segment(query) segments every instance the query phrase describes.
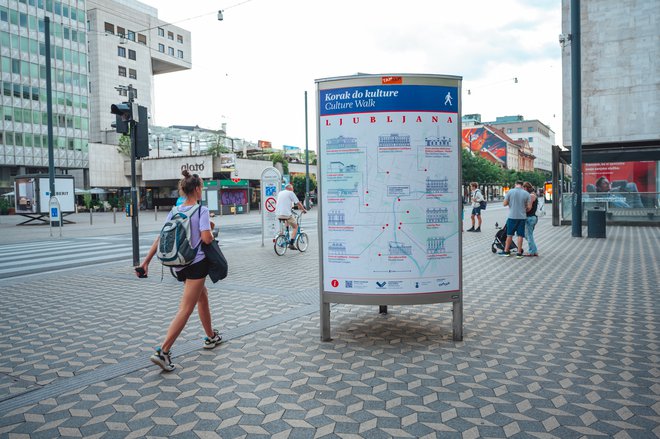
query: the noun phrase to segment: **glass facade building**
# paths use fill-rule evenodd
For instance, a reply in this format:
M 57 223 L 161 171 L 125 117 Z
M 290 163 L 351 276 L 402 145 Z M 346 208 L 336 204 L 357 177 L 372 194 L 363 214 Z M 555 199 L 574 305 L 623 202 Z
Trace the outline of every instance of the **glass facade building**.
M 0 0 L 0 74 L 2 99 L 0 129 L 0 167 L 3 171 L 0 177 L 2 185 L 6 187 L 10 176 L 25 172 L 41 172 L 48 167 L 47 105 L 46 90 L 46 52 L 45 17 L 50 17 L 51 67 L 53 118 L 53 143 L 55 151 L 55 167 L 60 168 L 84 169 L 88 166 L 89 117 L 88 102 L 88 66 L 85 0 Z

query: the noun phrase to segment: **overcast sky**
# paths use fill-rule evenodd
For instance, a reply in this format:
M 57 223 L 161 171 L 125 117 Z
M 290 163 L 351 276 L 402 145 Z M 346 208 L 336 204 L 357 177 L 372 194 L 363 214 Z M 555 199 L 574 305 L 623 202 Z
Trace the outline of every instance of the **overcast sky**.
M 304 91 L 308 91 L 309 147 L 316 150 L 316 112 L 315 79 L 364 73 L 379 74 L 412 73 L 447 74 L 463 77 L 463 114 L 480 113 L 483 121 L 494 120 L 496 116 L 521 114 L 527 119 L 537 119 L 550 126 L 556 135 L 556 143 L 561 144 L 561 49 L 557 39 L 561 29 L 561 0 L 476 0 L 472 1 L 420 0 L 395 1 L 391 0 L 251 0 L 219 1 L 197 0 L 142 0 L 158 10 L 160 19 L 192 31 L 192 70 L 160 75 L 155 78 L 155 123 L 160 126 L 191 125 L 217 130 L 225 121 L 229 136 L 253 141 L 268 140 L 276 147 L 287 145 L 305 147 Z M 218 9 L 224 9 L 224 21 L 217 21 Z

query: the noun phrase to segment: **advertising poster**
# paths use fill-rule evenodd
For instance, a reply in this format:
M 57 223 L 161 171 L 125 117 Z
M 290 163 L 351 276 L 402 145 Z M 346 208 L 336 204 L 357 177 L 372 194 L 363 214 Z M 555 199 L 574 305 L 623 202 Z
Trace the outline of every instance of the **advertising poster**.
M 321 83 L 318 91 L 319 121 L 319 194 L 322 207 L 320 224 L 322 231 L 322 281 L 325 292 L 362 295 L 408 295 L 461 291 L 460 260 L 460 204 L 461 188 L 459 180 L 460 146 L 459 78 L 428 75 L 421 77 L 365 77 L 362 85 L 359 77 L 349 81 Z
M 61 212 L 66 213 L 75 212 L 75 199 L 74 178 L 69 178 L 55 177 L 54 181 L 55 185 L 55 195 L 59 200 Z M 49 177 L 38 179 L 40 202 L 39 200 L 40 213 L 49 213 L 50 191 Z
M 638 161 L 636 162 L 615 162 L 587 163 L 583 164 L 583 190 L 589 199 L 605 201 L 614 201 L 611 207 L 633 208 L 654 207 L 655 192 L 657 192 L 657 161 Z

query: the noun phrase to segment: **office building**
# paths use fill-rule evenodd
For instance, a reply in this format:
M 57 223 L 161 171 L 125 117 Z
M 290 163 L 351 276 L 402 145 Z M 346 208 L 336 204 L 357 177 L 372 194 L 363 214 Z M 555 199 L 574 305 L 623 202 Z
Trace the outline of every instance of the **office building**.
M 135 96 L 136 102 L 148 108 L 150 116 L 154 117 L 154 107 L 153 80 L 155 75 L 183 70 L 191 68 L 191 35 L 189 31 L 167 23 L 159 19 L 157 9 L 136 1 L 122 0 L 87 0 L 87 10 L 89 49 L 90 128 L 89 133 L 90 142 L 112 144 L 117 144 L 117 135 L 112 125 L 116 117 L 110 113 L 110 105 L 128 100 L 127 89 L 130 84 L 136 91 Z
M 53 130 L 54 161 L 59 173 L 73 174 L 80 184 L 83 170 L 88 164 L 89 115 L 87 38 L 84 0 L 0 0 L 0 66 L 2 98 L 0 129 L 0 189 L 11 189 L 14 176 L 21 174 L 46 172 L 48 167 L 48 147 L 46 73 L 46 51 L 45 16 L 50 18 Z
M 526 120 L 520 114 L 515 116 L 510 116 L 496 117 L 496 120 L 492 122 L 483 122 L 502 131 L 510 138 L 516 140 L 526 140 L 531 148 L 534 156 L 534 168 L 541 171 L 552 172 L 552 147 L 555 143 L 555 132 L 547 125 L 535 119 L 531 120 Z

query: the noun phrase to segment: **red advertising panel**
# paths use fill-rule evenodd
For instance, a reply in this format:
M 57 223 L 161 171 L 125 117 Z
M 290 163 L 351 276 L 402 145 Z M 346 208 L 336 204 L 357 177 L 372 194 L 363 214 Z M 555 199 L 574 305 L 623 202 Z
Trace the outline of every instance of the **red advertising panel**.
M 506 162 L 507 145 L 505 141 L 491 132 L 481 127 L 477 128 L 467 128 L 462 130 L 462 141 L 463 147 L 467 148 L 474 152 L 477 152 L 483 149 L 488 151 L 498 158 L 505 162 Z
M 657 183 L 657 161 L 640 161 L 638 162 L 614 162 L 592 163 L 583 164 L 583 190 L 589 198 L 594 197 L 600 200 L 605 199 L 612 200 L 609 207 L 624 208 L 634 208 L 653 207 Z
M 656 192 L 657 161 L 642 161 L 640 162 L 617 162 L 589 163 L 583 164 L 583 191 L 588 192 L 600 192 L 607 191 L 606 186 L 608 181 L 610 187 L 609 191 L 616 192 L 624 191 L 643 192 Z

